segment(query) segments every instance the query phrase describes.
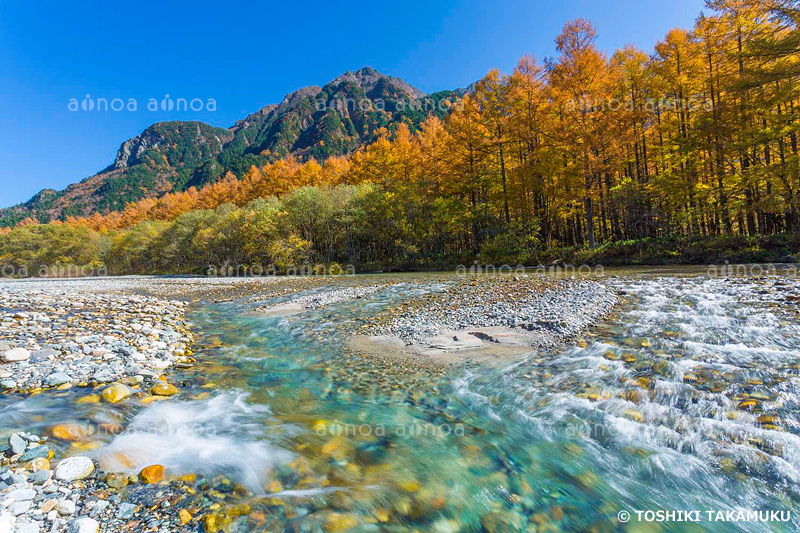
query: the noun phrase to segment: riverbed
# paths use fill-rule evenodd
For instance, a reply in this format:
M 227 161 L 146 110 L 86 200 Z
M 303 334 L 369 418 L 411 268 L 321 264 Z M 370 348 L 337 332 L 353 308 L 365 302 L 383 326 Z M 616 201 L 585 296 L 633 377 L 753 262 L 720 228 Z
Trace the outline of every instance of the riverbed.
M 286 291 L 271 282 L 241 298 L 217 280 L 225 295 L 193 294 L 185 314 L 193 339 L 191 368 L 171 368 L 165 377 L 179 392 L 158 401 L 109 403 L 84 400 L 101 392 L 88 385 L 32 394 L 0 394 L 0 437 L 19 431 L 49 436 L 55 454 L 91 457 L 99 470 L 137 476 L 148 465 L 164 466 L 164 479 L 142 488 L 140 479 L 121 488 L 108 487 L 103 479 L 83 482 L 93 490 L 92 501 L 111 500 L 95 518 L 102 530 L 154 528 L 161 530 L 308 531 L 733 531 L 797 530 L 800 525 L 800 415 L 800 284 L 794 270 L 722 272 L 687 267 L 608 271 L 591 279 L 619 295 L 619 305 L 564 342 L 512 352 L 501 357 L 461 358 L 455 364 L 353 350 L 350 338 L 378 316 L 455 281 L 442 273 L 358 277 L 345 283 L 380 288 L 355 291 L 357 298 L 321 297 L 329 284 L 304 282 Z M 69 424 L 93 429 L 74 441 L 52 437 L 52 427 Z M 686 522 L 649 520 L 644 511 L 692 511 Z M 133 502 L 124 517 L 112 516 L 128 498 Z M 27 522 L 49 527 L 45 513 Z M 132 292 L 148 285 L 147 279 L 130 282 Z M 290 305 L 292 313 L 258 312 Z M 296 300 L 327 303 L 298 308 Z M 61 528 L 76 517 L 60 515 Z

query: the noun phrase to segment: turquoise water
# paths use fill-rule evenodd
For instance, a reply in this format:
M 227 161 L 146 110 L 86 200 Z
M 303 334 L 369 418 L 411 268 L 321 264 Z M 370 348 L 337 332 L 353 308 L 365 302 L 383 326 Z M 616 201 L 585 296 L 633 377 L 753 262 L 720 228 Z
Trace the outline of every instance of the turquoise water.
M 250 311 L 261 302 L 208 304 L 194 308 L 191 315 L 200 346 L 197 369 L 184 375 L 180 396 L 138 411 L 116 406 L 80 406 L 77 412 L 57 408 L 68 396 L 0 403 L 1 426 L 25 424 L 37 432 L 59 421 L 97 417 L 125 421 L 126 433 L 104 436 L 95 457 L 108 463 L 121 454 L 133 461 L 132 470 L 158 461 L 172 473 L 223 474 L 249 489 L 248 504 L 269 514 L 274 524 L 301 531 L 349 526 L 354 531 L 588 531 L 794 531 L 800 524 L 800 415 L 800 322 L 797 303 L 800 287 L 793 277 L 711 278 L 694 272 L 668 275 L 628 275 L 605 280 L 624 294 L 622 307 L 572 345 L 496 362 L 437 367 L 363 356 L 343 348 L 348 335 L 373 314 L 436 285 L 429 280 L 409 278 L 368 298 L 284 317 L 259 316 Z M 789 522 L 711 522 L 706 511 L 790 512 Z M 637 519 L 637 511 L 696 511 L 700 522 L 649 522 Z M 630 522 L 619 522 L 620 512 L 630 512 Z M 257 528 L 242 519 L 241 530 Z

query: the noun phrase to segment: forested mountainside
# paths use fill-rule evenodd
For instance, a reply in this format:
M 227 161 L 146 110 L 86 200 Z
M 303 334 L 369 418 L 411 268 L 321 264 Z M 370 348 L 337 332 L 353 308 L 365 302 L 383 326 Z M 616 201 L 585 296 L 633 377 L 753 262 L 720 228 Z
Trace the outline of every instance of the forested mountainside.
M 45 189 L 23 204 L 0 210 L 0 225 L 9 226 L 29 217 L 42 222 L 120 210 L 129 202 L 202 186 L 220 179 L 228 171 L 240 175 L 253 165 L 259 166 L 291 154 L 302 160 L 313 158 L 321 160 L 333 155 L 345 155 L 376 139 L 376 131 L 383 127 L 392 128 L 404 120 L 414 130 L 431 111 L 444 115 L 446 108 L 441 101 L 458 98 L 460 91 L 447 91 L 427 96 L 401 79 L 384 75 L 372 68 L 366 67 L 353 72 L 349 71 L 321 87 L 305 87 L 287 95 L 280 104 L 268 105 L 226 129 L 194 121 L 178 121 L 155 123 L 137 136 L 122 143 L 113 164 L 95 175 L 73 184 L 61 191 Z

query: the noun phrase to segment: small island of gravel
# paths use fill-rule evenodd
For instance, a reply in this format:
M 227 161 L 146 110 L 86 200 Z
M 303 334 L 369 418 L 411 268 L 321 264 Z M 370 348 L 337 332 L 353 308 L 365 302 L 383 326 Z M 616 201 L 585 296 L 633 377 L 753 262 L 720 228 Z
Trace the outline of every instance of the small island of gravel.
M 412 357 L 428 361 L 448 363 L 465 357 L 492 357 L 524 353 L 536 348 L 551 347 L 568 340 L 609 312 L 619 302 L 616 294 L 602 283 L 586 280 L 546 278 L 528 275 L 520 277 L 489 277 L 464 280 L 400 305 L 381 314 L 350 339 L 349 347 L 359 352 L 384 356 Z
M 267 315 L 285 315 L 299 313 L 308 310 L 319 309 L 345 301 L 364 298 L 374 294 L 386 286 L 386 283 L 361 286 L 332 288 L 327 287 L 320 291 L 290 299 L 284 302 L 263 305 L 256 308 L 255 312 Z

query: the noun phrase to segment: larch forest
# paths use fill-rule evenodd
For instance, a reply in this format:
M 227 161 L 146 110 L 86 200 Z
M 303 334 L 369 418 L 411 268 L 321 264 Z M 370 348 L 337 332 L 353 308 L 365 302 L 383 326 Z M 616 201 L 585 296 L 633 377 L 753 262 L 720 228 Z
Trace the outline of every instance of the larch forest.
M 103 265 L 112 273 L 204 273 L 210 264 L 272 264 L 279 270 L 298 263 L 352 264 L 362 268 L 430 268 L 473 261 L 529 264 L 556 259 L 659 262 L 726 259 L 726 250 L 746 251 L 745 259 L 778 258 L 800 252 L 800 158 L 797 151 L 800 114 L 800 7 L 792 0 L 709 0 L 710 15 L 700 16 L 691 30 L 673 29 L 648 52 L 629 45 L 609 56 L 597 49 L 595 28 L 583 18 L 567 23 L 556 39 L 558 56 L 541 61 L 525 55 L 510 75 L 493 70 L 452 103 L 443 117 L 431 114 L 418 126 L 406 121 L 375 131 L 377 140 L 347 155 L 324 159 L 286 157 L 201 186 L 129 203 L 124 209 L 45 223 L 27 219 L 0 234 L 0 262 L 33 272 L 47 265 Z

